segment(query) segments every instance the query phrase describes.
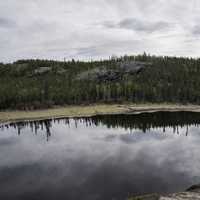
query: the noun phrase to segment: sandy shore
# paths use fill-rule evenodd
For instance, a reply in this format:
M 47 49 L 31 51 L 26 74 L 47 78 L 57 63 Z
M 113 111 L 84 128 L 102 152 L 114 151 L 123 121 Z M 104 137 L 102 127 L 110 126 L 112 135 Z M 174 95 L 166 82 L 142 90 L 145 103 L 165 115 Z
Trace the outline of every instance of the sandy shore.
M 169 111 L 185 111 L 200 112 L 200 106 L 198 105 L 189 105 L 167 104 L 112 104 L 110 105 L 106 104 L 103 104 L 99 105 L 77 106 L 71 106 L 59 107 L 48 109 L 43 110 L 27 111 L 1 111 L 0 114 L 0 123 L 2 123 L 14 121 L 35 120 L 44 119 L 56 118 L 69 117 L 78 117 L 91 116 L 103 114 L 120 114 L 141 113 L 146 112 Z

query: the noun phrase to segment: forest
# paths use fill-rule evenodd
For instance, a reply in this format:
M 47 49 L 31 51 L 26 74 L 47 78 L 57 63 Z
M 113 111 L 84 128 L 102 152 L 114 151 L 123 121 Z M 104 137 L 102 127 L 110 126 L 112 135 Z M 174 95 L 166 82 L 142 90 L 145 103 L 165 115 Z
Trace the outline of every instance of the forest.
M 0 63 L 0 110 L 11 109 L 31 110 L 52 107 L 58 105 L 82 105 L 96 103 L 123 103 L 127 102 L 136 103 L 166 103 L 164 102 L 187 104 L 187 103 L 200 104 L 200 59 L 196 58 L 157 56 L 152 56 L 145 53 L 141 55 L 137 55 L 117 57 L 112 57 L 106 60 L 92 61 L 79 61 L 73 59 L 69 61 L 37 60 L 21 60 L 11 63 Z

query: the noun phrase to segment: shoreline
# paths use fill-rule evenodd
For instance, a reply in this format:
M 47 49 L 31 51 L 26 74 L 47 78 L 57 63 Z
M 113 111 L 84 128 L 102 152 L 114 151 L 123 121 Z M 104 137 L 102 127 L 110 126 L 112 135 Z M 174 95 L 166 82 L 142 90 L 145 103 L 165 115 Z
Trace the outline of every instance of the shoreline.
M 184 111 L 191 112 L 200 112 L 200 105 L 194 105 L 190 104 L 186 105 L 178 104 L 93 104 L 91 105 L 67 106 L 50 108 L 50 109 L 39 110 L 29 111 L 23 111 L 17 110 L 9 111 L 11 110 L 5 111 L 0 111 L 0 124 L 12 122 L 23 121 L 30 121 L 46 119 L 59 118 L 64 118 L 70 117 L 68 118 L 77 117 L 88 117 L 97 115 L 112 114 L 132 114 L 147 113 L 163 111 L 174 112 Z

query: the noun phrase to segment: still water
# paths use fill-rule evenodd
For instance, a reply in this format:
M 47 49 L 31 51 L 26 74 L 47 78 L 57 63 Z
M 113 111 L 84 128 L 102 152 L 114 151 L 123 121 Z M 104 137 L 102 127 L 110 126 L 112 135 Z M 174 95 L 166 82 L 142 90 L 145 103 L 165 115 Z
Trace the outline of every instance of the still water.
M 200 183 L 200 114 L 188 112 L 158 112 L 130 115 L 113 115 L 97 116 L 89 118 L 76 118 L 13 123 L 0 125 L 0 199 L 5 200 L 9 199 L 18 200 L 79 200 L 120 200 L 125 199 L 130 195 L 135 195 L 156 192 L 165 193 L 184 190 L 194 184 Z

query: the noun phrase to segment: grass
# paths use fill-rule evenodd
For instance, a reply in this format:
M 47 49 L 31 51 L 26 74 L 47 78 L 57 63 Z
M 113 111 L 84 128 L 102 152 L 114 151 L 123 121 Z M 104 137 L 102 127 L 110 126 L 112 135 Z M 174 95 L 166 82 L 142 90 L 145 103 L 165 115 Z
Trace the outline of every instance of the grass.
M 33 120 L 42 119 L 52 118 L 71 117 L 90 116 L 100 114 L 114 114 L 125 113 L 132 112 L 130 113 L 141 112 L 148 112 L 164 110 L 165 111 L 193 111 L 200 112 L 200 106 L 194 105 L 189 105 L 167 104 L 129 104 L 125 103 L 123 104 L 105 104 L 82 106 L 71 106 L 57 107 L 49 109 L 42 110 L 28 111 L 1 111 L 0 114 L 0 123 L 11 121 Z
M 60 107 L 42 110 L 28 111 L 4 111 L 0 112 L 0 122 L 15 121 L 26 120 L 43 119 L 50 118 L 69 117 L 88 116 L 96 115 L 98 114 L 102 114 L 113 113 L 113 114 L 117 113 L 121 113 L 125 111 L 125 109 L 119 105 L 114 104 L 116 105 L 105 105 L 75 106 L 70 106 Z

